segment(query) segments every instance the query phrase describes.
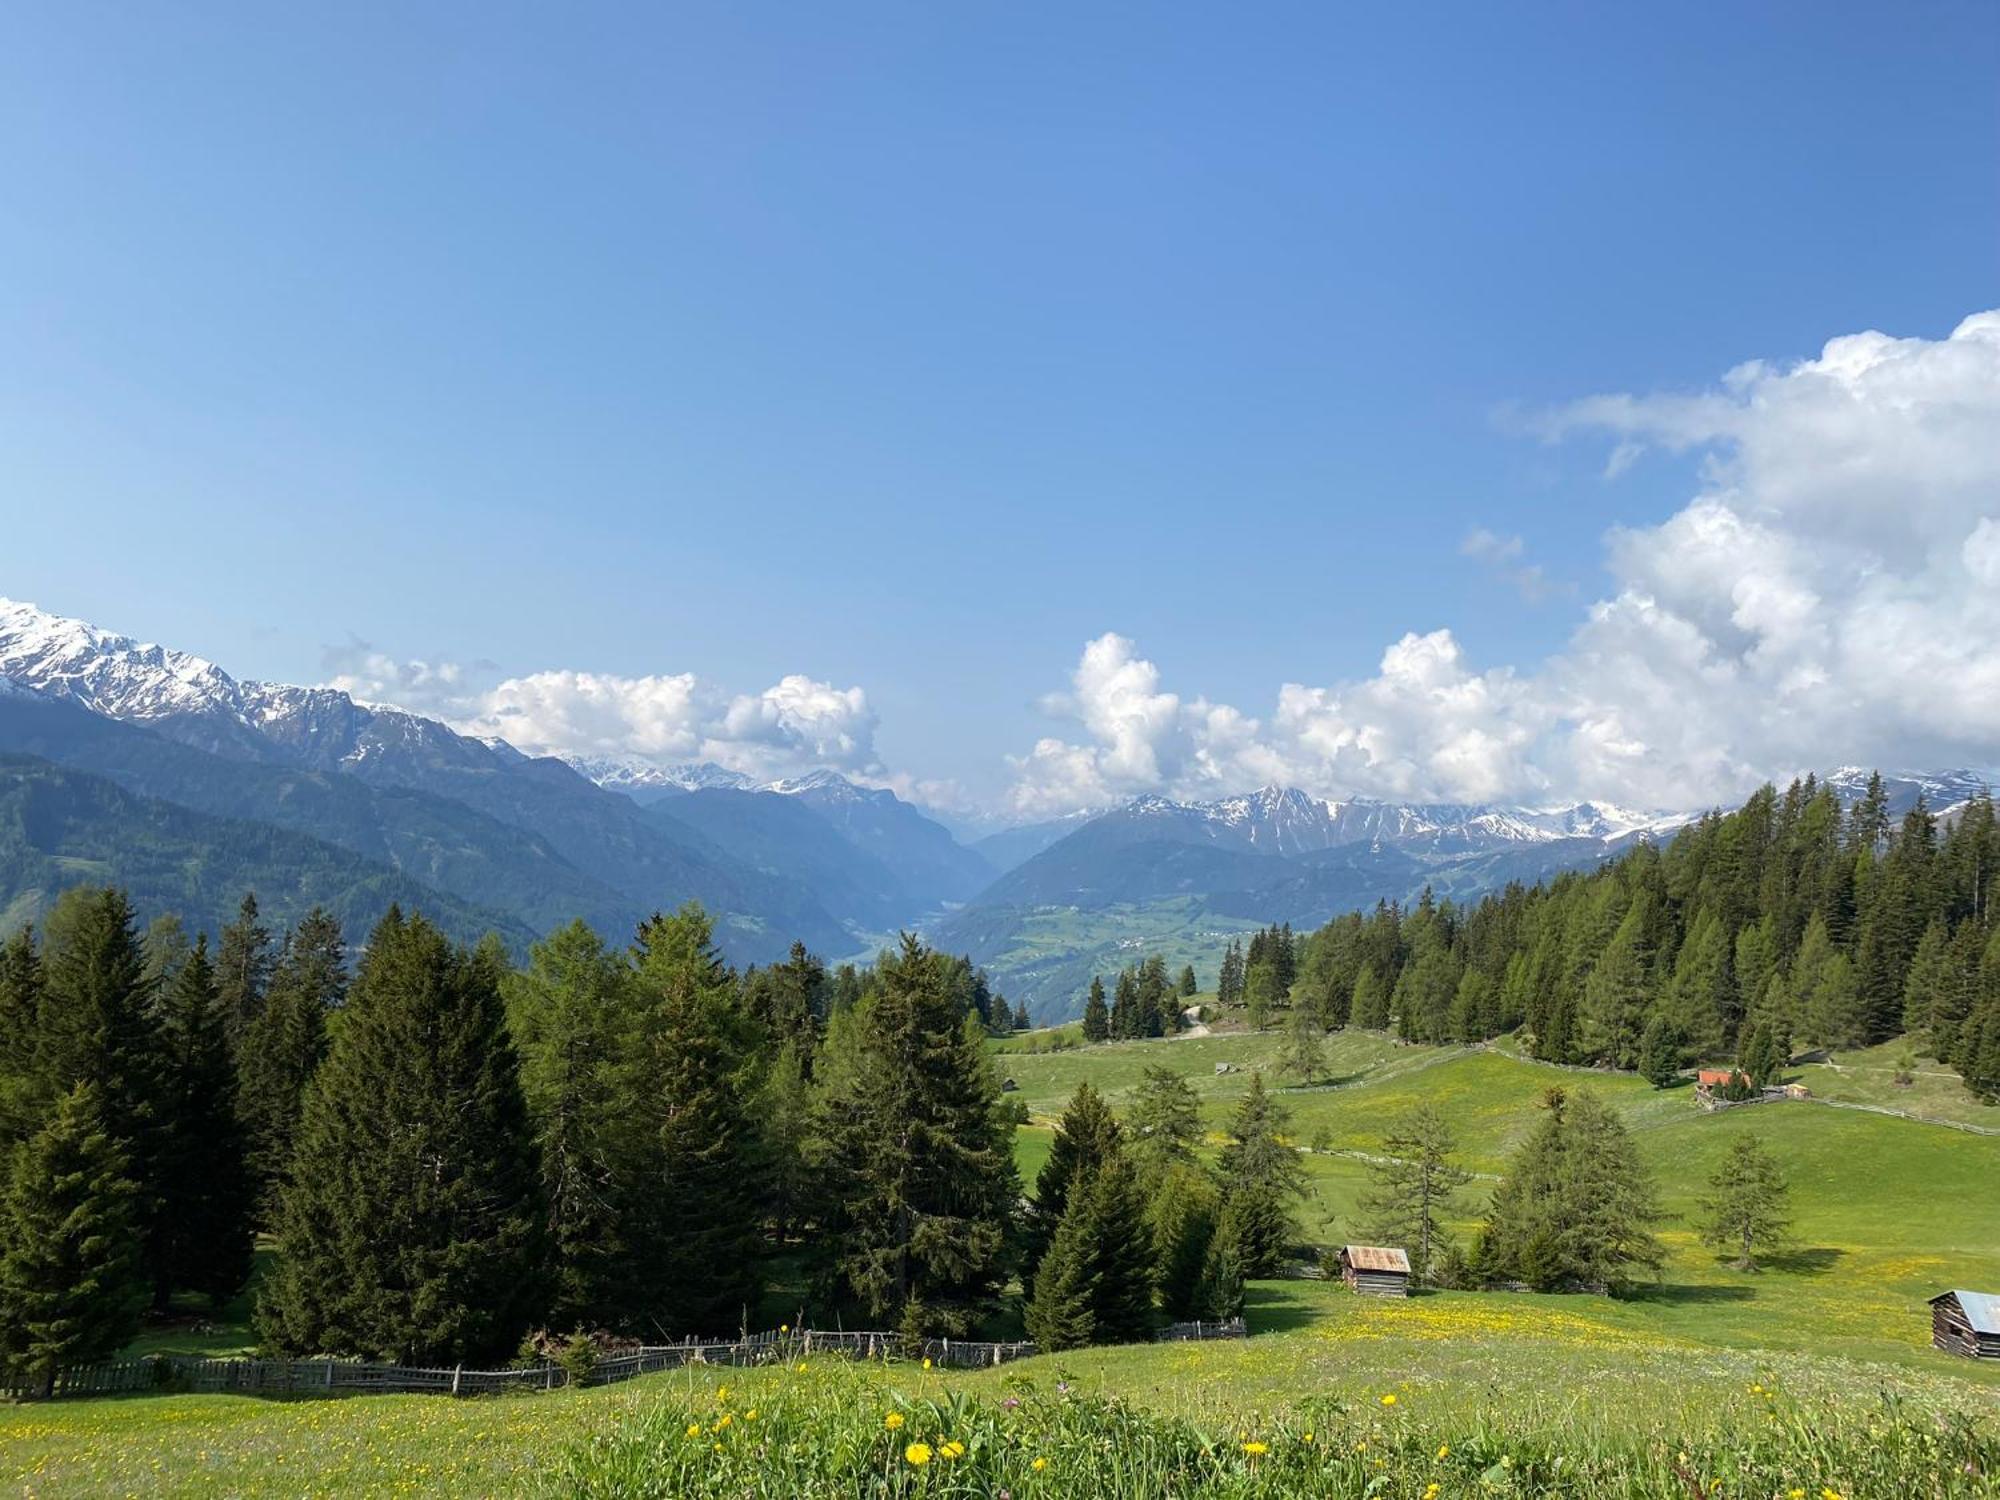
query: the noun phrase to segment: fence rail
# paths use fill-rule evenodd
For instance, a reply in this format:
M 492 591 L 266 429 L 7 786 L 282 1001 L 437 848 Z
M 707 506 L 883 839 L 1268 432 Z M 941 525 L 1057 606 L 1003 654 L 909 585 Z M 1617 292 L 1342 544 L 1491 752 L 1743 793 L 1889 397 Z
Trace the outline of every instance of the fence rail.
M 761 1333 L 730 1340 L 692 1340 L 637 1349 L 603 1358 L 578 1378 L 554 1361 L 500 1370 L 413 1366 L 337 1359 L 285 1360 L 223 1359 L 159 1356 L 60 1368 L 47 1394 L 63 1398 L 165 1391 L 215 1393 L 326 1395 L 349 1393 L 428 1393 L 465 1396 L 607 1384 L 690 1365 L 754 1366 L 819 1355 L 868 1360 L 904 1355 L 950 1369 L 994 1366 L 1037 1353 L 1035 1343 L 929 1339 L 910 1346 L 897 1334 L 875 1331 L 788 1330 Z M 1176 1323 L 1156 1334 L 1159 1341 L 1222 1340 L 1248 1337 L 1241 1317 L 1221 1322 Z M 42 1394 L 38 1389 L 0 1383 L 0 1397 L 23 1398 Z

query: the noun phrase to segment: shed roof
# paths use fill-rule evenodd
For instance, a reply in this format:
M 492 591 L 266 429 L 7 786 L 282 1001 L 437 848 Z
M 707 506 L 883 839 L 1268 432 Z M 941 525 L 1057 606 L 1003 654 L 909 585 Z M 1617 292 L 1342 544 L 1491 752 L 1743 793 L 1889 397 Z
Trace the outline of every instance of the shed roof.
M 1697 1083 L 1702 1084 L 1726 1084 L 1740 1071 L 1732 1068 L 1725 1069 L 1700 1069 L 1697 1073 Z
M 1974 1331 L 1981 1334 L 2000 1335 L 2000 1294 L 1991 1294 L 1962 1290 L 1951 1290 L 1929 1299 L 1933 1304 L 1947 1297 L 1955 1297 Z
M 1349 1245 L 1343 1247 L 1343 1253 L 1349 1264 L 1359 1270 L 1382 1271 L 1409 1274 L 1410 1267 L 1406 1252 L 1400 1248 Z

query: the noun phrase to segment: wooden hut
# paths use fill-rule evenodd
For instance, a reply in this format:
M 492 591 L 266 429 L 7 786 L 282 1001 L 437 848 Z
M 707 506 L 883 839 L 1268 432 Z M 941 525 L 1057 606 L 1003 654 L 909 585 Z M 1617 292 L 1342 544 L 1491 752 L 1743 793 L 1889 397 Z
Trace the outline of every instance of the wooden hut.
M 1953 1289 L 1930 1299 L 1933 1322 L 1933 1344 L 1940 1350 L 1975 1358 L 2000 1359 L 2000 1295 Z
M 1340 1252 L 1341 1278 L 1351 1291 L 1361 1294 L 1391 1297 L 1407 1297 L 1411 1271 L 1407 1253 L 1402 1248 L 1347 1245 Z

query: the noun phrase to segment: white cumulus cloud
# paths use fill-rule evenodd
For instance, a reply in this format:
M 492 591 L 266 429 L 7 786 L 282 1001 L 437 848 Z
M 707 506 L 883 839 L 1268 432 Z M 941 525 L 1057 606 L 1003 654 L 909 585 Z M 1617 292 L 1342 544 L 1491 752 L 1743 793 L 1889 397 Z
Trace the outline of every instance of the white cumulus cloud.
M 1874 331 L 1832 339 L 1817 357 L 1786 365 L 1757 362 L 1727 372 L 1712 389 L 1686 394 L 1593 396 L 1546 415 L 1539 426 L 1553 440 L 1607 437 L 1612 480 L 1649 447 L 1701 455 L 1699 491 L 1659 525 L 1614 531 L 1606 540 L 1613 590 L 1586 609 L 1562 652 L 1526 671 L 1477 664 L 1450 631 L 1410 632 L 1386 649 L 1374 676 L 1324 687 L 1283 684 L 1267 717 L 1175 694 L 1133 641 L 1107 634 L 1087 644 L 1068 690 L 1045 705 L 1082 732 L 1045 737 L 1013 764 L 1015 811 L 1036 816 L 1148 790 L 1194 797 L 1276 780 L 1327 793 L 1464 800 L 1590 798 L 1684 809 L 1729 799 L 1764 778 L 1842 762 L 1924 767 L 2000 761 L 2000 311 L 1967 318 L 1946 339 L 1894 338 Z M 1538 573 L 1524 583 L 1521 540 L 1477 530 L 1461 548 L 1529 591 L 1546 588 Z

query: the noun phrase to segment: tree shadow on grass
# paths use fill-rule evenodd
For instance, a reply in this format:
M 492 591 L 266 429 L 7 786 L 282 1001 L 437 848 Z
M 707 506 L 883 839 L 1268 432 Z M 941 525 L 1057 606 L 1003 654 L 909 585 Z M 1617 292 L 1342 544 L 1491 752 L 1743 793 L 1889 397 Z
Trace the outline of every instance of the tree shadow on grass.
M 1246 1288 L 1244 1315 L 1247 1325 L 1253 1333 L 1291 1332 L 1306 1327 L 1320 1320 L 1324 1312 L 1303 1289 L 1310 1286 L 1324 1287 L 1325 1282 L 1295 1281 L 1250 1282 Z
M 1287 1083 L 1279 1087 L 1275 1092 L 1286 1093 L 1328 1090 L 1347 1087 L 1361 1081 L 1369 1075 L 1371 1069 L 1363 1069 L 1336 1076 L 1316 1076 L 1300 1082 Z
M 1848 1253 L 1840 1247 L 1801 1247 L 1765 1257 L 1760 1264 L 1766 1269 L 1807 1276 L 1825 1275 Z
M 1739 1302 L 1753 1299 L 1757 1293 L 1753 1285 L 1697 1283 L 1663 1283 L 1635 1288 L 1626 1296 L 1629 1301 L 1674 1306 L 1691 1306 Z

